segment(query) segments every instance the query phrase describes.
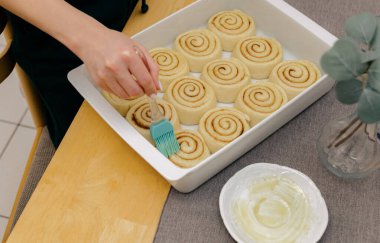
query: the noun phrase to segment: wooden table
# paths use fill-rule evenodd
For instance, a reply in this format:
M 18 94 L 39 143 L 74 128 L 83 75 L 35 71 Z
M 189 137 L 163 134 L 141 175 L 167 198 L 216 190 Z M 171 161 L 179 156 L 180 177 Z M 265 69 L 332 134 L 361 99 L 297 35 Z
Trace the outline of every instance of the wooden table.
M 163 206 L 170 188 L 169 184 L 159 175 L 115 133 L 88 104 L 84 102 L 71 126 L 14 229 L 8 240 L 9 243 L 18 242 L 151 242 L 155 234 Z M 146 14 L 140 14 L 140 6 L 137 6 L 124 32 L 129 35 L 136 33 L 141 30 L 192 2 L 192 0 L 154 0 L 148 1 L 151 10 Z

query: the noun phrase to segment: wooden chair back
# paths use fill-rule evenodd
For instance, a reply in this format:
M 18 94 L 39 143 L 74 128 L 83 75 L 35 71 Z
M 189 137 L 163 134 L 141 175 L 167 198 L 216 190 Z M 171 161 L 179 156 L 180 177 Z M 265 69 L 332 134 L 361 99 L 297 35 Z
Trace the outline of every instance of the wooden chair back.
M 3 238 L 2 242 L 5 243 L 10 233 L 12 224 L 13 223 L 17 207 L 29 173 L 32 162 L 36 152 L 45 122 L 44 113 L 39 96 L 37 94 L 36 90 L 25 73 L 15 61 L 10 49 L 12 41 L 12 30 L 10 22 L 7 21 L 7 16 L 4 10 L 0 6 L 0 34 L 3 34 L 5 38 L 5 48 L 0 48 L 0 85 L 12 72 L 15 69 L 18 75 L 22 89 L 34 122 L 36 129 L 36 133 L 34 142 L 32 146 L 18 190 L 14 203 Z
M 15 65 L 15 61 L 12 56 L 10 52 L 11 40 L 11 29 L 10 25 L 7 21 L 7 19 L 4 10 L 0 8 L 0 34 L 4 34 L 6 41 L 7 42 L 3 43 L 5 39 L 0 39 L 0 83 L 2 83 L 9 75 L 13 70 Z M 5 49 L 3 45 L 4 43 L 5 45 Z
M 12 42 L 12 29 L 11 24 L 7 21 L 7 17 L 5 11 L 0 6 L 0 33 L 4 34 L 6 44 L 4 50 L 0 52 L 0 83 L 4 81 L 12 72 L 15 68 L 19 78 L 22 89 L 34 122 L 36 128 L 45 126 L 46 123 L 44 114 L 45 114 L 41 101 L 35 88 L 25 73 L 15 61 L 11 53 L 10 47 Z

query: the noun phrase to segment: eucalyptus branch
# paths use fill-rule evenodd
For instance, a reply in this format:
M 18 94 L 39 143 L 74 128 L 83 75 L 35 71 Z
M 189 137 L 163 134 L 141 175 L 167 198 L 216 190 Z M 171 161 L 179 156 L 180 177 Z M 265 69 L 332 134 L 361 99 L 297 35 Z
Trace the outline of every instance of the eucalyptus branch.
M 368 69 L 369 69 L 368 67 L 367 71 L 366 71 L 362 74 L 357 77 L 357 79 L 361 81 L 362 83 L 362 89 L 364 90 L 368 85 Z
M 358 102 L 357 113 L 360 120 L 365 123 L 374 123 L 380 121 L 380 18 L 370 13 L 364 13 L 352 17 L 348 19 L 345 25 L 345 30 L 347 37 L 341 39 L 336 42 L 333 47 L 324 54 L 321 59 L 321 66 L 326 73 L 337 81 L 337 85 L 335 87 L 337 98 L 341 103 L 350 105 Z

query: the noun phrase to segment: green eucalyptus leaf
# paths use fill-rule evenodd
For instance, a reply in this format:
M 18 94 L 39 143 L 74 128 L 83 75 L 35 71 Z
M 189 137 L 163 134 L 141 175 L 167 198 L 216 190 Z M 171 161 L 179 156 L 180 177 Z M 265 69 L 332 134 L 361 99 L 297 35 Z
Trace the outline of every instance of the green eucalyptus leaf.
M 380 59 L 378 59 L 371 63 L 369 70 L 368 71 L 368 86 L 380 93 Z
M 324 71 L 331 77 L 336 80 L 347 80 L 356 77 L 364 72 L 367 68 L 369 64 L 362 63 L 360 51 L 357 45 L 348 40 L 338 40 L 331 49 L 324 54 L 321 59 L 321 65 Z
M 352 79 L 342 81 L 338 81 L 335 88 L 337 98 L 341 103 L 346 104 L 353 104 L 357 102 L 358 102 L 363 90 L 362 86 L 362 82 L 354 78 Z
M 368 45 L 370 44 L 374 36 L 376 29 L 376 16 L 370 13 L 363 13 L 358 15 L 350 17 L 346 22 L 344 28 L 347 35 L 351 37 Z
M 368 87 L 363 91 L 363 92 L 359 100 L 358 107 L 358 116 L 363 122 L 368 123 L 372 123 L 380 121 L 380 93 L 379 93 Z
M 371 43 L 371 49 L 378 50 L 380 50 L 380 18 L 379 16 L 375 19 L 377 19 L 377 26 L 373 39 Z

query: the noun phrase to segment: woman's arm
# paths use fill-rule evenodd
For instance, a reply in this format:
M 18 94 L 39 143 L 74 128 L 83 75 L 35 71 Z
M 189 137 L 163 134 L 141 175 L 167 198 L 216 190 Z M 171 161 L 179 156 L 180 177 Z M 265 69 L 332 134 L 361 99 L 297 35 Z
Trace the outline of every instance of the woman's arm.
M 158 74 L 159 68 L 149 55 L 145 48 L 122 33 L 109 29 L 93 18 L 75 8 L 63 0 L 0 0 L 0 6 L 17 15 L 50 35 L 62 43 L 67 47 L 83 61 L 92 78 L 96 85 L 123 98 L 141 95 L 143 93 L 151 94 L 156 92 L 159 88 L 158 81 Z M 135 51 L 135 45 L 145 55 L 147 62 L 147 67 Z

